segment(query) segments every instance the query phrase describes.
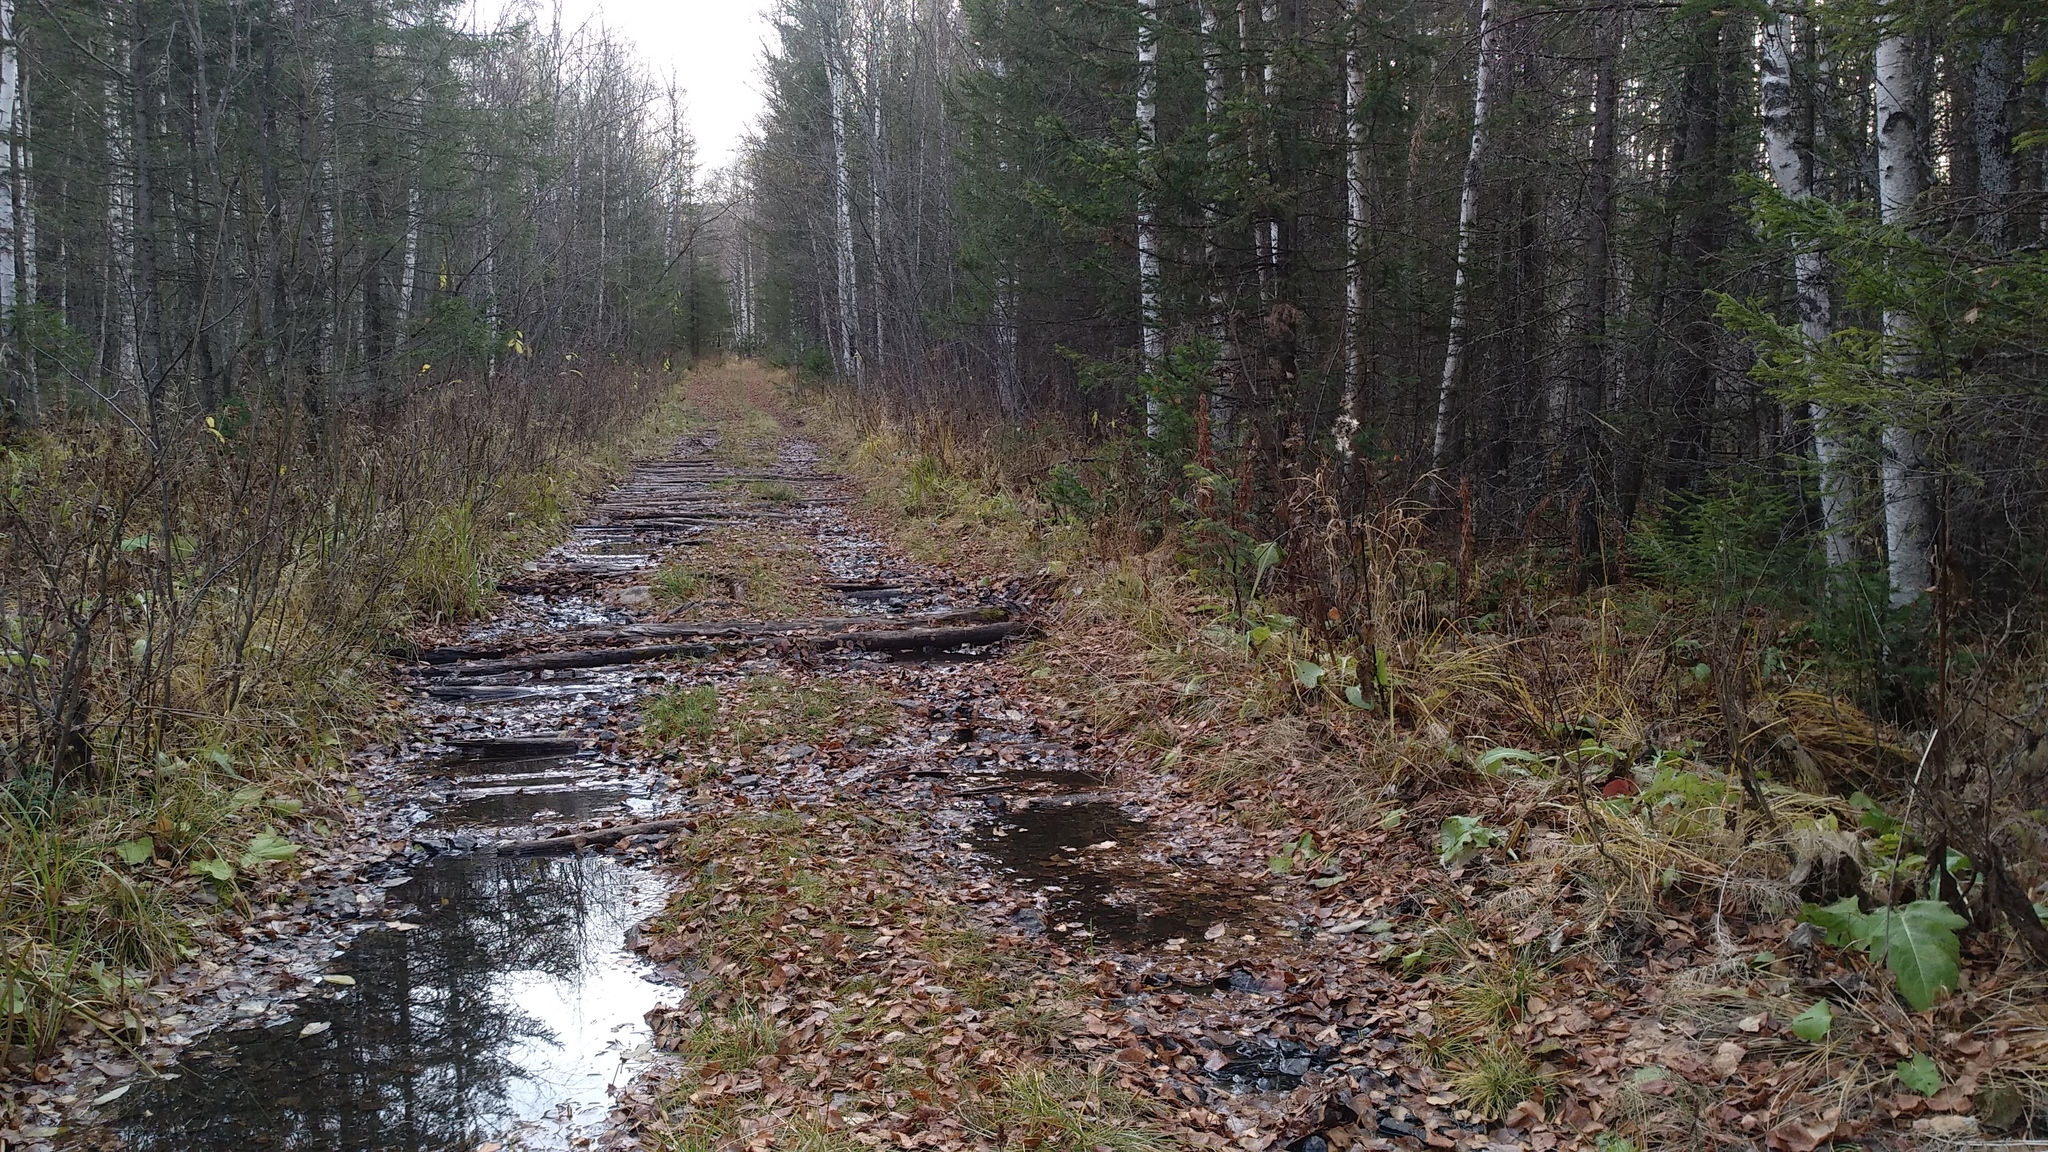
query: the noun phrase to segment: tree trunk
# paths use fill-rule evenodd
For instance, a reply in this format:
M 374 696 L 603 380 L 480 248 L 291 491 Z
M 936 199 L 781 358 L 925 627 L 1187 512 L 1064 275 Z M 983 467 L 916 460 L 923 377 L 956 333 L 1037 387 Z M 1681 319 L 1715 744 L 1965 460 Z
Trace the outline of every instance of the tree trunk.
M 1760 43 L 1760 118 L 1769 169 L 1780 190 L 1795 202 L 1814 196 L 1813 165 L 1797 139 L 1791 71 L 1793 28 L 1790 14 L 1774 10 L 1764 18 Z M 1847 454 L 1830 405 L 1816 399 L 1809 404 L 1815 452 L 1820 472 L 1820 500 L 1825 553 L 1831 568 L 1838 568 L 1854 560 L 1849 523 Z M 1824 254 L 1801 243 L 1794 254 L 1795 305 L 1809 359 L 1833 334 L 1828 261 Z
M 1468 257 L 1478 218 L 1478 196 L 1493 68 L 1494 0 L 1481 0 L 1473 118 L 1462 182 L 1455 251 L 1454 277 L 1448 338 L 1438 393 L 1432 437 L 1431 468 L 1442 468 L 1448 455 L 1451 426 L 1450 414 L 1453 391 L 1465 357 L 1469 303 L 1467 289 Z
M 1983 244 L 2002 251 L 2009 244 L 2011 198 L 2014 187 L 2014 158 L 2012 153 L 2010 119 L 2007 107 L 2014 81 L 2011 46 L 2001 31 L 1994 27 L 1987 32 L 1972 72 L 1971 133 L 1976 159 L 1975 235 Z
M 1360 427 L 1359 416 L 1366 371 L 1366 358 L 1363 343 L 1366 285 L 1366 272 L 1364 259 L 1367 171 L 1365 128 L 1362 112 L 1365 90 L 1365 66 L 1360 28 L 1364 12 L 1363 0 L 1350 0 L 1346 12 L 1346 61 L 1344 98 L 1346 159 L 1345 240 L 1346 293 L 1343 325 L 1344 383 L 1334 429 L 1338 452 L 1347 459 L 1352 455 Z
M 1155 208 L 1152 182 L 1156 148 L 1157 26 L 1157 0 L 1138 0 L 1137 57 L 1139 70 L 1135 112 L 1138 131 L 1139 177 L 1136 236 L 1141 344 L 1141 371 L 1154 374 L 1162 369 L 1165 352 L 1164 334 L 1160 325 L 1159 304 L 1160 268 L 1154 217 Z M 1146 401 L 1146 435 L 1157 436 L 1162 429 L 1161 408 L 1157 394 L 1148 394 Z
M 1894 608 L 1915 604 L 1932 585 L 1934 512 L 1931 481 L 1925 470 L 1925 448 L 1914 377 L 1917 366 L 1916 346 L 1921 334 L 1915 317 L 1903 308 L 1884 312 L 1885 370 L 1893 393 L 1880 441 L 1890 598 Z M 1909 226 L 1925 184 L 1919 112 L 1923 104 L 1923 77 L 1912 30 L 1905 19 L 1902 0 L 1890 0 L 1887 12 L 1890 23 L 1876 46 L 1876 115 L 1880 212 L 1885 225 Z
M 1229 302 L 1220 265 L 1218 235 L 1222 225 L 1222 212 L 1213 189 L 1204 198 L 1203 266 L 1209 281 L 1210 332 L 1217 349 L 1217 380 L 1209 409 L 1214 439 L 1229 445 L 1235 407 L 1231 374 L 1238 369 L 1238 355 L 1229 334 L 1228 314 Z M 1204 118 L 1206 129 L 1207 160 L 1214 171 L 1220 171 L 1225 161 L 1221 147 L 1224 118 L 1225 83 L 1223 74 L 1221 32 L 1213 7 L 1217 0 L 1199 0 L 1204 80 Z
M 838 375 L 861 389 L 865 384 L 858 347 L 857 282 L 852 214 L 852 186 L 849 172 L 846 114 L 849 95 L 844 65 L 839 58 L 841 47 L 829 33 L 823 45 L 830 109 L 834 198 L 836 313 L 836 367 Z

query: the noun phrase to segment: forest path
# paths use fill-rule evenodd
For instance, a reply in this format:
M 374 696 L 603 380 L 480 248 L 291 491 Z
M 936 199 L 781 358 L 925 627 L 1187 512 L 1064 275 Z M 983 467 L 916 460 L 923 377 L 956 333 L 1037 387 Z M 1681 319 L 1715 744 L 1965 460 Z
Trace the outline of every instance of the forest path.
M 555 548 L 506 581 L 492 617 L 400 669 L 414 699 L 408 738 L 362 756 L 356 783 L 368 797 L 366 858 L 311 872 L 253 916 L 234 977 L 179 1019 L 192 1034 L 213 1025 L 162 1077 L 140 1081 L 121 1101 L 121 1115 L 88 1142 L 132 1149 L 375 1148 L 415 1152 L 496 1144 L 525 1149 L 579 1148 L 602 1134 L 615 1090 L 650 1052 L 646 1011 L 660 999 L 659 973 L 625 946 L 635 925 L 660 907 L 667 884 L 654 865 L 654 846 L 681 825 L 681 800 L 658 765 L 625 747 L 617 729 L 660 678 L 634 634 L 654 613 L 644 585 L 671 558 L 726 530 L 750 531 L 777 515 L 774 503 L 734 497 L 770 482 L 778 495 L 831 482 L 795 463 L 788 474 L 765 475 L 731 467 L 715 457 L 716 433 L 684 438 L 665 457 L 640 461 Z M 802 630 L 802 624 L 733 622 L 723 629 L 688 628 L 698 647 Z M 308 923 L 365 929 L 344 949 L 326 949 Z M 587 840 L 605 844 L 605 854 L 577 853 Z
M 1389 1139 L 1478 1148 L 1492 1139 L 1485 1125 L 1464 1118 L 1390 1030 L 1417 992 L 1388 978 L 1373 960 L 1395 934 L 1391 924 L 1273 869 L 1256 837 L 1207 815 L 1181 787 L 1090 726 L 1080 703 L 1059 698 L 1028 650 L 1000 642 L 1021 630 L 1056 591 L 1034 577 L 966 581 L 893 548 L 888 510 L 854 506 L 852 489 L 823 477 L 796 415 L 776 435 L 756 432 L 752 461 L 728 438 L 723 450 L 759 475 L 796 483 L 766 495 L 778 514 L 749 532 L 723 531 L 682 556 L 651 585 L 613 585 L 612 597 L 636 600 L 683 588 L 697 595 L 619 639 L 617 652 L 645 646 L 664 689 L 641 697 L 621 743 L 663 763 L 693 810 L 694 831 L 665 850 L 685 871 L 682 890 L 640 936 L 640 947 L 690 988 L 675 1007 L 653 1014 L 660 1042 L 680 1057 L 632 1089 L 617 1142 L 662 1147 L 862 1146 L 1003 1147 L 1034 1132 L 1051 1147 L 1374 1148 Z M 762 491 L 728 484 L 733 500 L 701 509 L 706 518 L 737 517 Z M 665 654 L 638 642 L 656 638 L 699 647 Z M 509 660 L 497 651 L 459 654 L 465 660 Z M 1068 1113 L 1045 1103 L 1064 1092 Z

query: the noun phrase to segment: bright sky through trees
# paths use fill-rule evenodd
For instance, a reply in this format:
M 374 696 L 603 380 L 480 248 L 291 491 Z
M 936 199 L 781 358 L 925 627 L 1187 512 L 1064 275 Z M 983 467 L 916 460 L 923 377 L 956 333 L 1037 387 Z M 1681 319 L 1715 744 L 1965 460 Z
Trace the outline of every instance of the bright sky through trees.
M 729 164 L 762 104 L 755 72 L 767 26 L 764 0 L 559 0 L 564 29 L 595 20 L 635 45 L 640 56 L 658 75 L 674 74 L 688 95 L 690 125 L 698 144 L 698 158 L 705 174 Z M 522 0 L 473 0 L 483 25 L 490 25 L 498 14 L 519 4 Z M 551 0 L 537 0 L 533 5 L 539 20 L 547 21 Z

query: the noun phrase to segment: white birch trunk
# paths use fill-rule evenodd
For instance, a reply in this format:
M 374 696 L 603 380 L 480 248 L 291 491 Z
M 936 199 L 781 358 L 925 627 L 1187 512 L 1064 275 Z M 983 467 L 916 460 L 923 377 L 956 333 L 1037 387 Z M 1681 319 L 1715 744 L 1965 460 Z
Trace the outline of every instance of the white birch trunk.
M 11 310 L 26 287 L 25 263 L 26 247 L 17 206 L 21 198 L 20 143 L 17 138 L 18 112 L 20 105 L 20 62 L 14 39 L 14 0 L 0 0 L 0 147 L 5 147 L 0 159 L 5 165 L 5 188 L 0 190 L 0 314 Z
M 1271 107 L 1275 98 L 1277 75 L 1276 53 L 1278 14 L 1278 6 L 1275 0 L 1264 0 L 1261 6 L 1261 27 L 1266 40 L 1262 54 L 1262 94 L 1267 106 Z M 1277 299 L 1279 288 L 1281 238 L 1279 217 L 1268 217 L 1265 223 L 1265 247 L 1267 278 Z
M 823 47 L 827 77 L 833 152 L 836 308 L 836 369 L 841 378 L 851 380 L 858 389 L 865 386 L 857 346 L 857 282 L 852 215 L 852 190 L 848 167 L 846 109 L 848 94 L 844 67 L 838 56 L 840 47 L 828 37 Z
M 1230 444 L 1235 405 L 1230 378 L 1237 365 L 1238 355 L 1229 335 L 1227 321 L 1228 301 L 1220 273 L 1216 238 L 1221 225 L 1220 207 L 1211 197 L 1204 204 L 1204 267 L 1210 280 L 1209 304 L 1211 337 L 1217 348 L 1217 381 L 1210 408 L 1213 441 Z M 1206 141 L 1210 163 L 1220 170 L 1225 161 L 1221 149 L 1225 94 L 1219 23 L 1212 7 L 1216 0 L 1198 0 L 1204 75 Z
M 1925 470 L 1924 442 L 1918 419 L 1913 375 L 1917 366 L 1913 346 L 1920 334 L 1911 313 L 1888 309 L 1883 318 L 1886 345 L 1885 370 L 1895 394 L 1881 436 L 1881 468 L 1891 604 L 1899 608 L 1916 602 L 1933 583 L 1933 505 L 1930 479 Z M 1886 225 L 1909 224 L 1924 186 L 1918 115 L 1923 80 L 1917 55 L 1899 0 L 1886 5 L 1892 22 L 1877 43 L 1875 95 L 1880 211 Z
M 1493 0 L 1481 0 L 1473 119 L 1461 191 L 1455 255 L 1453 293 L 1446 352 L 1437 400 L 1432 440 L 1431 468 L 1441 467 L 1449 450 L 1451 397 L 1465 357 L 1469 303 L 1466 290 L 1468 254 L 1478 219 L 1478 197 L 1493 68 Z
M 1156 147 L 1157 22 L 1157 0 L 1139 0 L 1139 20 L 1137 32 L 1138 85 L 1135 110 L 1140 162 L 1136 239 L 1137 246 L 1142 363 L 1143 372 L 1157 372 L 1164 362 L 1164 334 L 1159 322 L 1159 288 L 1160 268 L 1154 222 L 1153 194 L 1150 184 Z M 1161 411 L 1156 397 L 1148 396 L 1146 408 L 1146 434 L 1155 436 L 1161 431 Z
M 1364 0 L 1350 0 L 1346 13 L 1346 66 L 1344 99 L 1346 155 L 1346 187 L 1345 244 L 1346 288 L 1343 341 L 1345 372 L 1340 409 L 1334 425 L 1338 451 L 1347 459 L 1353 454 L 1353 442 L 1360 427 L 1357 415 L 1365 374 L 1362 330 L 1365 301 L 1365 269 L 1362 255 L 1365 239 L 1366 192 L 1367 172 L 1362 108 L 1366 75 L 1360 36 Z
M 133 273 L 136 229 L 131 131 L 124 122 L 124 96 L 119 79 L 111 79 L 105 84 L 104 123 L 108 143 L 107 272 L 101 311 L 104 355 L 103 371 L 110 377 L 110 395 L 119 396 L 140 384 L 135 358 L 136 338 Z
M 873 333 L 873 369 L 877 374 L 886 373 L 884 294 L 885 290 L 883 241 L 884 233 L 884 134 L 881 60 L 883 47 L 878 4 L 875 25 L 868 47 L 869 58 L 866 62 L 870 132 L 868 156 L 870 266 L 869 291 Z
M 420 241 L 419 228 L 419 190 L 416 184 L 408 193 L 405 241 L 397 314 L 398 340 L 403 343 L 404 331 L 411 319 L 417 283 Z
M 1760 114 L 1767 159 L 1773 178 L 1785 195 L 1798 202 L 1814 195 L 1812 166 L 1796 140 L 1791 65 L 1792 20 L 1788 13 L 1776 9 L 1764 18 L 1760 47 Z M 1825 553 L 1830 567 L 1840 567 L 1853 560 L 1845 448 L 1829 404 L 1815 400 L 1810 405 L 1814 445 L 1820 473 L 1820 499 Z M 1833 334 L 1828 261 L 1822 253 L 1802 247 L 1794 255 L 1796 305 L 1808 359 Z

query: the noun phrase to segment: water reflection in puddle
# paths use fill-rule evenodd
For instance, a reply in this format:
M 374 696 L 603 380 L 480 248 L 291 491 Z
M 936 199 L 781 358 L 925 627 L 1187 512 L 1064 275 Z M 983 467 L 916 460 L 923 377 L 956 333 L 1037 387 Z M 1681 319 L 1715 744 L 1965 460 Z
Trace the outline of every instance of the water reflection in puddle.
M 419 931 L 372 930 L 357 941 L 333 968 L 354 978 L 355 986 L 310 999 L 286 1026 L 218 1035 L 180 1062 L 177 1078 L 142 1084 L 117 1129 L 132 1149 L 145 1150 L 278 1148 L 426 1152 L 468 1148 L 539 1116 L 550 1118 L 528 1131 L 515 1147 L 558 1148 L 597 1131 L 608 1107 L 607 1085 L 619 1077 L 621 1058 L 648 1039 L 641 1015 L 652 1000 L 646 967 L 621 947 L 626 930 L 658 906 L 662 887 L 652 874 L 603 856 L 523 860 L 466 856 L 436 858 L 391 894 L 394 905 L 415 904 Z M 304 1039 L 301 1030 L 322 1023 L 330 1028 Z
M 1112 804 L 1092 801 L 1064 802 L 1050 798 L 1000 818 L 987 835 L 977 837 L 977 848 L 993 856 L 1005 872 L 1047 895 L 1049 928 L 1061 935 L 1061 925 L 1077 925 L 1084 939 L 1094 935 L 1116 943 L 1156 943 L 1176 937 L 1197 937 L 1222 915 L 1232 896 L 1224 891 L 1191 890 L 1182 872 L 1143 858 L 1142 849 L 1152 839 L 1149 827 Z

